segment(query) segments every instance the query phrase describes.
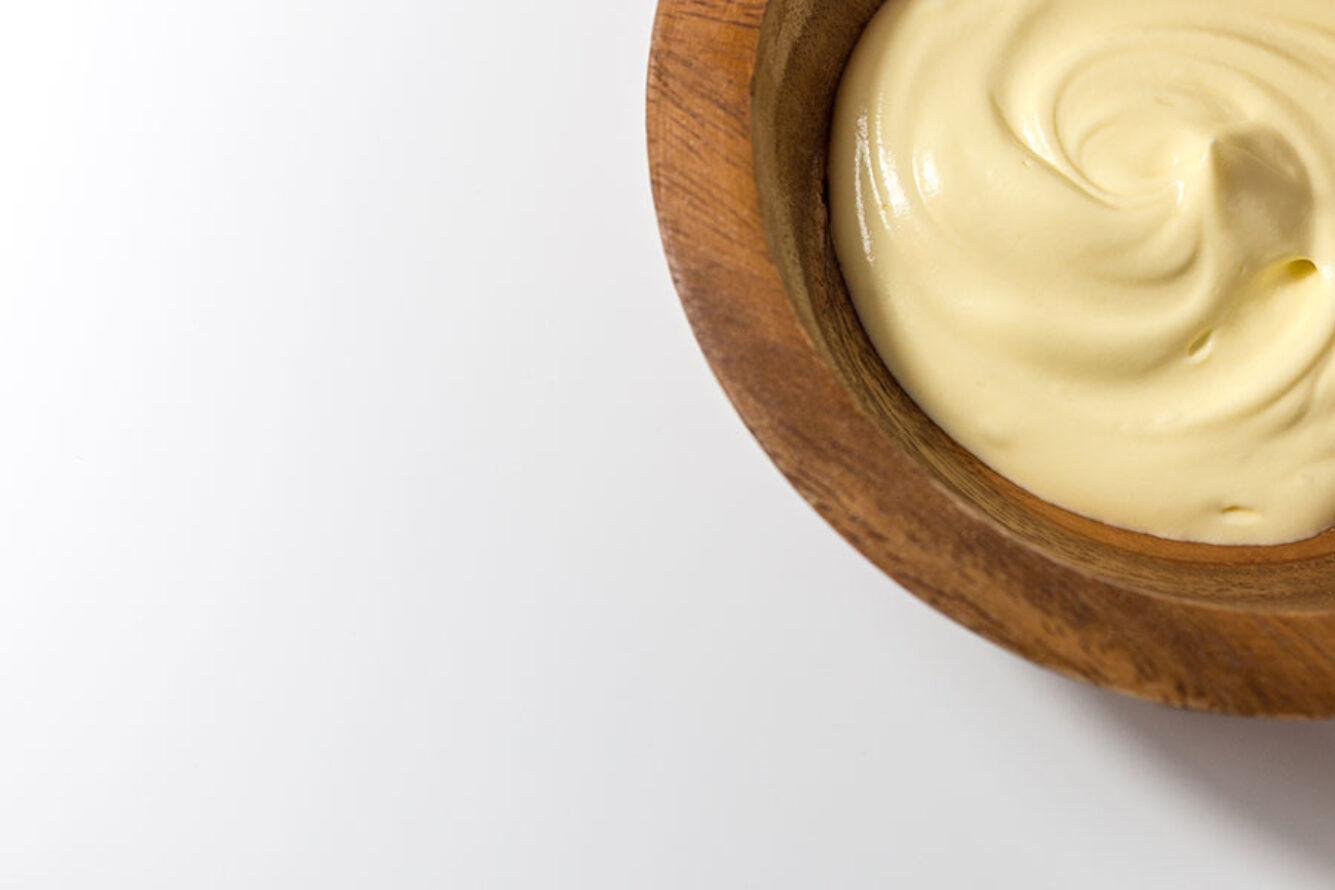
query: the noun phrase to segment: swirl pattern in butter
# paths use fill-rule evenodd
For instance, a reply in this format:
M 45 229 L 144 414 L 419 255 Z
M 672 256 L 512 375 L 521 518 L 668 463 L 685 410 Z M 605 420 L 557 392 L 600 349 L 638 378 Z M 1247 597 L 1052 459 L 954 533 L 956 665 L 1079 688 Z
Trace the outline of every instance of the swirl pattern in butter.
M 850 61 L 837 101 L 830 160 L 831 215 L 836 247 L 858 313 L 888 367 L 919 405 L 944 429 L 991 467 L 1041 497 L 1086 516 L 1168 538 L 1232 544 L 1269 544 L 1309 537 L 1335 522 L 1335 5 L 1324 0 L 1153 0 L 891 0 L 872 22 Z

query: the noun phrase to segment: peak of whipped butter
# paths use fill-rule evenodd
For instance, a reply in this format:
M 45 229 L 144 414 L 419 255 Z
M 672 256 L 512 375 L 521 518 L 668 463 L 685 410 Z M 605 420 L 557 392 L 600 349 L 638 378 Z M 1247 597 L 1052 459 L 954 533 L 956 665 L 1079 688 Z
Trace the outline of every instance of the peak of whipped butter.
M 834 241 L 857 311 L 887 366 L 928 415 L 981 460 L 1036 495 L 1088 517 L 1167 538 L 1227 544 L 1271 544 L 1306 538 L 1335 524 L 1335 7 L 1325 0 L 890 0 L 870 24 L 847 69 L 837 102 L 829 170 Z

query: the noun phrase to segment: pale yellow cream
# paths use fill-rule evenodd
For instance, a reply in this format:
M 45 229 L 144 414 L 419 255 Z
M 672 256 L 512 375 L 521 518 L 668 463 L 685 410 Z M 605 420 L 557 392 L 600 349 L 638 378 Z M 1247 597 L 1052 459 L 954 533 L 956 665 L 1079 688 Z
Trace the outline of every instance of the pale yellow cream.
M 920 406 L 952 436 L 993 468 L 1043 498 L 1096 519 L 1169 538 L 1225 543 L 1275 543 L 1304 538 L 1335 524 L 1335 3 L 1325 0 L 891 0 L 871 23 L 847 70 L 836 107 L 830 169 L 832 222 L 838 254 L 861 319 L 887 365 Z

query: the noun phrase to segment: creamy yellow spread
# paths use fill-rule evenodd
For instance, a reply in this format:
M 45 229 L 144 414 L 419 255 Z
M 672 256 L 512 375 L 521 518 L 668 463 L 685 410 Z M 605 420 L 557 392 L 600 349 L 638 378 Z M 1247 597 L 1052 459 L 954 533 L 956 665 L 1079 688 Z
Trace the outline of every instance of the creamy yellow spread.
M 870 24 L 847 69 L 837 102 L 829 173 L 834 241 L 857 311 L 886 364 L 916 402 L 948 433 L 997 471 L 1043 498 L 1095 519 L 1169 538 L 1236 544 L 1278 543 L 1311 536 L 1335 523 L 1335 4 L 1322 0 L 890 0 Z

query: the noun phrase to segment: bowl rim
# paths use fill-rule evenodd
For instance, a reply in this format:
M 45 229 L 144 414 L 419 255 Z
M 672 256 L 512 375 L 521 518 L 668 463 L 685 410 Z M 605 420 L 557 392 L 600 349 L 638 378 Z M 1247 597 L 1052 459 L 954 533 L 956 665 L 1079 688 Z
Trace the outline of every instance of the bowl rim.
M 1335 716 L 1335 610 L 1241 603 L 1233 605 L 1164 598 L 1130 580 L 1099 577 L 1049 557 L 960 503 L 914 457 L 870 421 L 805 331 L 773 262 L 760 210 L 753 164 L 751 83 L 767 0 L 660 0 L 653 30 L 647 93 L 648 154 L 655 207 L 672 277 L 699 345 L 728 397 L 764 450 L 804 498 L 852 545 L 915 596 L 974 632 L 1037 664 L 1086 682 L 1164 704 L 1239 715 L 1323 718 Z

